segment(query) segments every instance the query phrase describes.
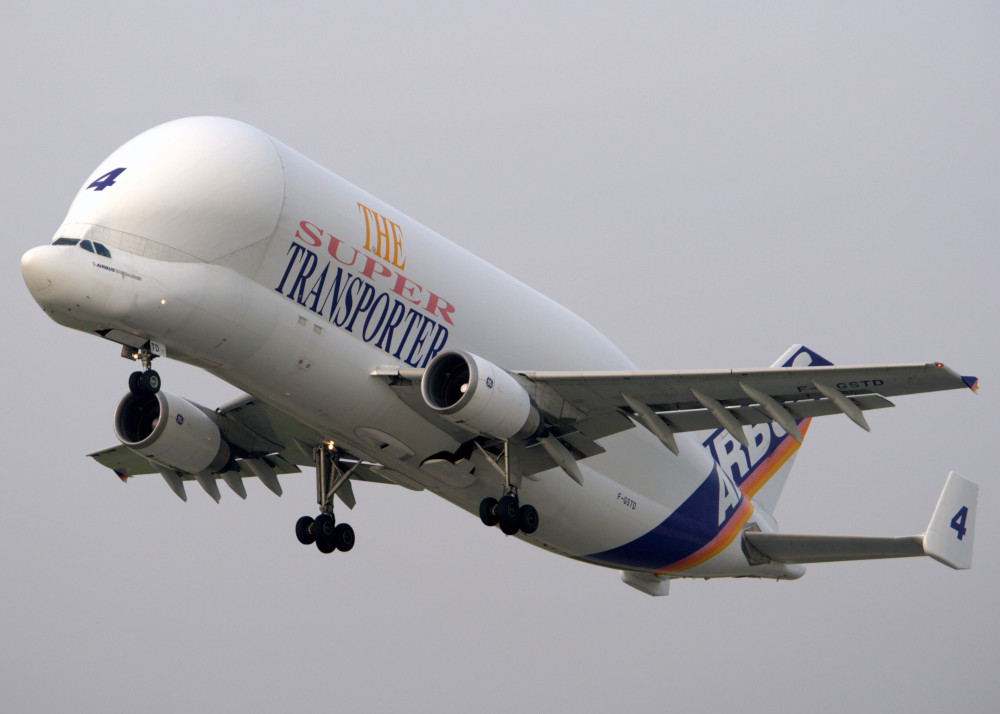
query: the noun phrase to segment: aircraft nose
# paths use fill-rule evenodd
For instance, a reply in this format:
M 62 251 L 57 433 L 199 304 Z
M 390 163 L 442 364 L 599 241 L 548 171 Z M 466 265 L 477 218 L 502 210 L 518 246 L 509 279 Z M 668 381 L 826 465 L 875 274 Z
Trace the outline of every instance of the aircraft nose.
M 33 248 L 25 253 L 21 259 L 21 270 L 24 281 L 29 291 L 36 300 L 43 296 L 46 290 L 50 289 L 53 285 L 54 271 L 53 263 L 55 250 L 52 246 L 46 245 Z

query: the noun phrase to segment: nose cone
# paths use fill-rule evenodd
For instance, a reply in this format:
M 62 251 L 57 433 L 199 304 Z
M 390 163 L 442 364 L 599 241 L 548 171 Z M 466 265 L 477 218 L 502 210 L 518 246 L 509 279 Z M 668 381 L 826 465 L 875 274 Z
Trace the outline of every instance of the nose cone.
M 58 250 L 52 246 L 46 245 L 33 248 L 25 253 L 21 259 L 21 272 L 26 285 L 35 300 L 41 305 L 45 305 L 46 292 L 51 293 L 56 270 L 54 253 Z
M 30 250 L 23 255 L 21 261 L 22 276 L 29 291 L 36 302 L 47 314 L 59 323 L 76 327 L 75 321 L 84 317 L 81 307 L 81 302 L 90 302 L 87 287 L 79 278 L 81 258 L 85 261 L 88 254 L 78 249 L 51 245 L 43 245 Z M 72 320 L 69 313 L 73 313 Z
M 114 325 L 135 302 L 134 280 L 124 285 L 116 270 L 103 263 L 111 260 L 98 258 L 96 253 L 68 245 L 43 245 L 30 250 L 22 256 L 21 268 L 24 281 L 33 298 L 49 317 L 60 324 L 89 332 Z

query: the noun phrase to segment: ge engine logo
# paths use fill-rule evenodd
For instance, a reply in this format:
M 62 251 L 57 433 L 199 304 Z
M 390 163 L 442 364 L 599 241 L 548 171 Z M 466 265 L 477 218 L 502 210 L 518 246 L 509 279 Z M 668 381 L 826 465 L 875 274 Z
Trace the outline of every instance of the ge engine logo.
M 493 381 L 492 377 L 487 377 L 485 384 L 488 389 L 492 389 L 494 384 L 494 379 Z
M 184 419 L 183 415 L 179 414 L 177 414 L 175 419 L 177 424 L 179 425 L 183 425 Z

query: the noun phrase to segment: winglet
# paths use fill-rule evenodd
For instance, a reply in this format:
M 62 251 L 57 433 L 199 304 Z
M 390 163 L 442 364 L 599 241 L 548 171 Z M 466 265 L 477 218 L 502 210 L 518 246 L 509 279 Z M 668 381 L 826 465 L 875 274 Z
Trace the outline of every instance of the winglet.
M 975 393 L 978 392 L 979 385 L 978 382 L 978 378 L 973 376 L 961 376 L 962 380 L 966 385 L 969 389 Z
M 955 569 L 967 569 L 971 567 L 973 551 L 974 531 L 978 493 L 978 486 L 952 470 L 949 475 L 927 530 L 923 537 L 923 547 L 925 554 Z

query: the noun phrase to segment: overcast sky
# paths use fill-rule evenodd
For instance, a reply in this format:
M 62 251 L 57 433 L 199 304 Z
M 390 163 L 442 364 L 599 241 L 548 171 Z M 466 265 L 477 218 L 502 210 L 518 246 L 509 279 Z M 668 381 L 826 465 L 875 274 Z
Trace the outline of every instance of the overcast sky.
M 0 499 L 0 700 L 7 711 L 580 711 L 993 711 L 1000 691 L 995 662 L 1000 643 L 996 450 L 1000 196 L 1000 7 L 995 3 L 546 3 L 348 3 L 150 3 L 9 3 L 0 11 L 2 76 L 5 349 L 2 362 L 5 471 Z M 83 455 L 115 443 L 111 417 L 132 369 L 113 344 L 57 326 L 32 302 L 19 273 L 20 254 L 50 240 L 84 178 L 116 147 L 154 124 L 199 113 L 248 121 L 580 313 L 647 369 L 766 367 L 792 343 L 803 342 L 837 363 L 942 362 L 982 379 L 982 390 L 900 398 L 896 409 L 870 414 L 871 434 L 836 416 L 815 421 L 775 515 L 789 532 L 895 535 L 923 532 L 948 470 L 955 469 L 982 484 L 974 570 L 957 573 L 929 559 L 811 566 L 800 581 L 676 581 L 668 598 L 651 599 L 621 584 L 616 572 L 568 561 L 509 538 L 428 493 L 361 484 L 350 520 L 359 539 L 353 552 L 324 557 L 294 540 L 294 520 L 315 510 L 313 473 L 285 477 L 282 499 L 251 482 L 246 503 L 225 489 L 219 506 L 194 485 L 182 504 L 156 475 L 123 483 Z M 182 364 L 157 366 L 172 391 L 213 408 L 237 394 L 233 388 Z

